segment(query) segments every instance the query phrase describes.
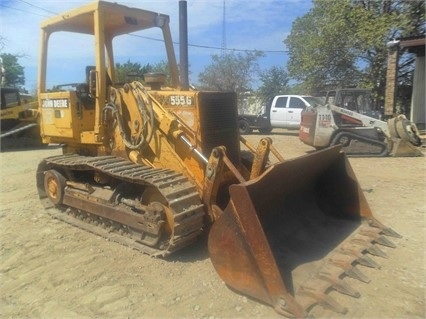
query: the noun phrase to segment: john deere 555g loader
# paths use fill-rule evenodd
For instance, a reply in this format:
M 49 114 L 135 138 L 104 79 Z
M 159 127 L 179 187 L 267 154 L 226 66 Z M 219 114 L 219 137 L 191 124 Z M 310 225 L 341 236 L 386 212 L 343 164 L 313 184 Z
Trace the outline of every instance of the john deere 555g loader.
M 295 159 L 285 160 L 276 152 L 269 139 L 261 139 L 257 147 L 249 146 L 238 133 L 236 95 L 231 92 L 212 92 L 189 90 L 179 77 L 167 15 L 100 1 L 61 14 L 42 23 L 38 96 L 41 119 L 41 134 L 44 142 L 63 144 L 63 154 L 44 159 L 37 168 L 37 184 L 40 198 L 49 213 L 62 220 L 155 256 L 166 256 L 194 243 L 202 232 L 209 232 L 208 247 L 212 263 L 220 277 L 233 289 L 270 305 L 278 312 L 286 316 L 303 317 L 317 304 L 345 313 L 347 308 L 331 299 L 326 293 L 333 289 L 357 298 L 360 294 L 344 282 L 344 276 L 369 281 L 356 266 L 377 267 L 376 262 L 366 254 L 385 255 L 376 245 L 394 246 L 385 236 L 398 236 L 395 232 L 381 224 L 372 213 L 348 161 L 338 146 Z M 153 44 L 140 34 L 148 29 L 150 39 L 157 30 L 164 41 L 169 70 L 168 79 L 164 74 L 152 73 L 146 75 L 144 81 L 117 82 L 114 55 L 127 54 L 144 62 L 144 55 Z M 91 49 L 93 62 L 81 68 L 82 83 L 72 81 L 69 89 L 56 83 L 57 90 L 47 89 L 48 76 L 60 74 L 68 84 L 67 67 L 75 69 L 84 55 L 60 64 L 60 71 L 48 57 L 48 50 L 62 50 L 65 57 L 70 48 L 53 44 L 63 34 L 70 42 L 76 34 L 92 41 L 90 46 L 76 45 L 79 49 Z M 267 165 L 270 152 L 280 159 L 276 164 Z M 243 153 L 241 143 L 245 143 L 251 151 Z M 145 40 L 147 47 L 139 44 Z

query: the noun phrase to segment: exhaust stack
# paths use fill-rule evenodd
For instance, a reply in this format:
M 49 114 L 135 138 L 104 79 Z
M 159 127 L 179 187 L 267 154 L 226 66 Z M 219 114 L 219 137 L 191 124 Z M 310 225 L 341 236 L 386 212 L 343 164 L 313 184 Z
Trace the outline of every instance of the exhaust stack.
M 179 0 L 179 25 L 180 47 L 180 78 L 181 86 L 183 90 L 189 90 L 189 82 L 188 59 L 188 42 L 187 19 L 187 4 L 186 0 Z

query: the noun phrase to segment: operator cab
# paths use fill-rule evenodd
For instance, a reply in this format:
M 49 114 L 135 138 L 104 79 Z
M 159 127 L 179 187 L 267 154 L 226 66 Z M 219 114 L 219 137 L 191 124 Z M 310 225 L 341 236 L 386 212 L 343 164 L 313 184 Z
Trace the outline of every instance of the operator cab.
M 166 47 L 163 61 L 167 61 L 172 87 L 179 87 L 179 79 L 169 26 L 169 16 L 158 13 L 102 1 L 98 1 L 43 21 L 41 28 L 40 69 L 38 81 L 38 94 L 41 119 L 41 134 L 45 143 L 64 143 L 68 145 L 90 144 L 99 146 L 103 144 L 105 127 L 102 122 L 103 111 L 110 98 L 108 87 L 117 82 L 115 72 L 116 62 L 129 61 L 138 57 L 138 52 L 145 50 L 155 50 L 156 44 L 143 37 L 139 37 L 136 32 L 148 29 L 158 31 L 164 40 L 163 48 L 155 51 L 164 53 L 164 43 Z M 82 73 L 85 81 L 76 80 L 72 77 L 81 78 Z M 79 74 L 74 71 L 80 69 L 85 71 Z M 63 84 L 57 85 L 59 77 Z M 129 38 L 129 34 L 136 35 Z M 71 42 L 72 48 L 67 44 Z

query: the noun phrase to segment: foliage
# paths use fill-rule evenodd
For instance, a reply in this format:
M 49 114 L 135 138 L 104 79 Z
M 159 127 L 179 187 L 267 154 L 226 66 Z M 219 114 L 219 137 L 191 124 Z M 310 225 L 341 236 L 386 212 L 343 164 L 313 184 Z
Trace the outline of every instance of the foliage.
M 199 78 L 200 88 L 207 90 L 228 91 L 237 92 L 239 106 L 241 106 L 245 97 L 245 93 L 252 90 L 252 82 L 255 74 L 259 73 L 258 59 L 264 55 L 264 53 L 260 51 L 255 51 L 253 52 L 238 53 L 232 52 L 228 53 L 224 53 L 220 55 L 212 55 L 212 63 L 206 67 L 204 71 L 199 74 Z
M 4 83 L 1 85 L 5 87 L 10 87 L 22 89 L 25 82 L 24 67 L 18 63 L 18 58 L 21 56 L 5 53 L 0 54 L 2 60 L 4 71 Z
M 152 65 L 148 63 L 143 66 L 139 63 L 128 60 L 125 64 L 116 63 L 115 68 L 115 75 L 117 83 L 122 83 L 135 81 L 139 81 L 144 82 L 144 73 L 156 72 L 163 73 L 167 75 L 167 82 L 170 82 L 170 74 L 167 62 L 163 61 L 156 64 Z
M 267 104 L 271 98 L 277 95 L 282 94 L 286 94 L 289 89 L 288 85 L 289 79 L 286 70 L 282 67 L 274 66 L 269 69 L 260 73 L 260 78 L 261 84 L 257 91 L 257 95 L 263 104 Z
M 4 38 L 4 37 L 0 35 L 0 52 L 4 50 L 3 49 L 5 46 L 6 38 Z
M 171 86 L 172 82 L 170 70 L 169 66 L 167 61 L 163 60 L 153 65 L 153 67 L 151 71 L 149 72 L 157 72 L 162 73 L 166 75 L 166 84 L 170 86 Z M 179 65 L 178 66 L 179 68 Z
M 313 91 L 305 86 L 304 83 L 300 82 L 298 83 L 292 84 L 289 88 L 286 94 L 303 95 L 307 94 L 310 95 L 314 95 L 320 92 L 314 91 Z
M 384 95 L 386 75 L 387 50 L 386 43 L 393 39 L 404 36 L 425 34 L 424 11 L 424 1 L 416 0 L 409 1 L 397 0 L 313 0 L 314 6 L 306 15 L 295 20 L 290 34 L 285 41 L 289 51 L 288 71 L 291 76 L 300 81 L 305 89 L 312 92 L 326 90 L 330 88 L 354 86 L 360 86 L 373 89 L 380 95 Z M 407 67 L 412 68 L 412 57 L 408 62 Z M 406 77 L 409 72 L 402 72 Z

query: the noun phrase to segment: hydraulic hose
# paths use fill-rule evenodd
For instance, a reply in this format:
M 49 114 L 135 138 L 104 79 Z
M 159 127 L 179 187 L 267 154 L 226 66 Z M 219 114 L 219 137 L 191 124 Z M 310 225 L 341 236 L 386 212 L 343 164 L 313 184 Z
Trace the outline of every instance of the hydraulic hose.
M 140 150 L 148 144 L 149 144 L 153 136 L 155 121 L 154 113 L 152 105 L 147 93 L 143 86 L 140 82 L 134 81 L 132 85 L 133 92 L 137 100 L 137 105 L 139 113 L 143 121 L 142 131 L 140 135 L 140 141 L 136 144 L 127 137 L 124 129 L 122 117 L 115 103 L 111 102 L 107 103 L 104 108 L 104 120 L 106 117 L 106 112 L 110 111 L 112 115 L 117 121 L 118 128 L 124 144 L 128 149 L 133 150 Z M 150 121 L 151 129 L 148 128 L 148 120 Z

